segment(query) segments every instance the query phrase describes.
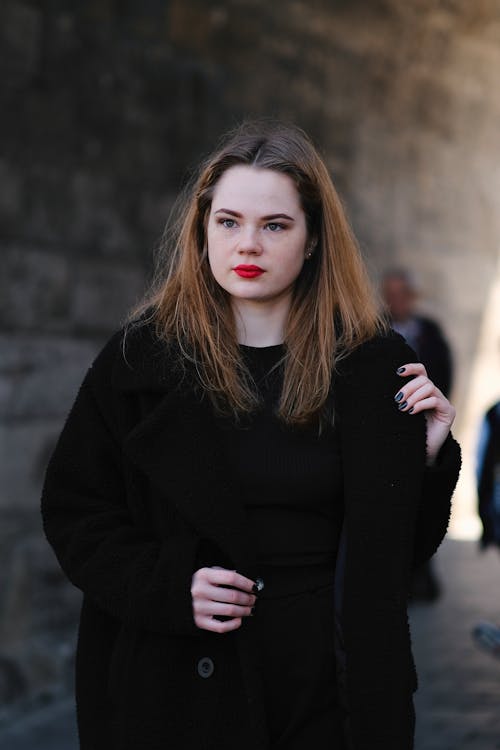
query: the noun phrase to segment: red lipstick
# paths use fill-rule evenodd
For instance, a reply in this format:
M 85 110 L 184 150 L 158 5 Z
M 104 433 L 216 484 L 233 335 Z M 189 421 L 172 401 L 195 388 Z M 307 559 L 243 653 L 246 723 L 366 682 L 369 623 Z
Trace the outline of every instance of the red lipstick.
M 261 267 L 254 265 L 239 265 L 233 269 L 238 275 L 244 278 L 254 278 L 261 275 L 265 271 Z

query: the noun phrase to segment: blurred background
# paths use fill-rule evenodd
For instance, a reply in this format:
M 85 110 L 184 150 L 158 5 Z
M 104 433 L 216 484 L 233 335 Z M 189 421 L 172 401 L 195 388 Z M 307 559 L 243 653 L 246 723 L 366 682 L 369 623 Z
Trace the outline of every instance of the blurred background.
M 79 594 L 64 582 L 40 529 L 39 498 L 45 465 L 87 366 L 144 290 L 152 267 L 153 251 L 178 190 L 200 158 L 214 146 L 221 133 L 247 116 L 270 115 L 288 119 L 305 128 L 320 147 L 349 214 L 375 282 L 386 267 L 408 268 L 419 291 L 419 309 L 440 323 L 452 350 L 454 365 L 453 398 L 459 413 L 455 432 L 464 446 L 464 465 L 450 530 L 440 563 L 444 597 L 434 606 L 414 609 L 415 640 L 421 651 L 424 697 L 434 718 L 433 741 L 420 734 L 419 750 L 448 747 L 444 739 L 435 745 L 436 726 L 457 725 L 465 706 L 449 697 L 456 663 L 469 658 L 464 687 L 473 693 L 468 726 L 476 727 L 477 711 L 497 713 L 499 663 L 473 650 L 467 628 L 484 615 L 500 617 L 498 591 L 500 561 L 489 553 L 478 557 L 474 452 L 481 415 L 500 395 L 500 128 L 500 0 L 260 0 L 86 0 L 4 0 L 0 5 L 0 596 L 0 732 L 11 732 L 7 748 L 21 747 L 20 727 L 70 697 Z M 485 750 L 500 746 L 500 726 L 491 729 Z M 437 697 L 432 691 L 444 674 L 446 683 Z M 435 627 L 452 627 L 436 642 Z M 449 652 L 451 631 L 458 640 L 455 653 Z M 468 738 L 462 747 L 483 748 Z M 462 748 L 457 734 L 449 747 Z M 73 749 L 71 738 L 61 748 Z

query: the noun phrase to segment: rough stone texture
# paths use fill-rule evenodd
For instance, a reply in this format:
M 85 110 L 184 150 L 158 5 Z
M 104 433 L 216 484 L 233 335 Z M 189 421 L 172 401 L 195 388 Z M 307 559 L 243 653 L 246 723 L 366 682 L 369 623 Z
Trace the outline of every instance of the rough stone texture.
M 159 236 L 186 167 L 213 143 L 225 112 L 218 99 L 223 86 L 216 68 L 209 69 L 195 56 L 175 49 L 169 40 L 168 3 L 127 4 L 122 10 L 113 2 L 74 3 L 58 0 L 47 3 L 7 0 L 0 5 L 1 144 L 0 149 L 0 401 L 0 690 L 1 720 L 7 720 L 9 713 L 54 695 L 70 686 L 74 636 L 80 597 L 64 580 L 41 532 L 38 505 L 45 466 L 82 377 L 102 343 L 142 294 L 151 263 L 151 248 Z
M 79 598 L 59 578 L 55 562 L 41 540 L 37 501 L 46 461 L 78 384 L 95 352 L 140 295 L 151 267 L 151 251 L 186 173 L 213 144 L 219 133 L 246 115 L 276 115 L 294 120 L 308 130 L 319 144 L 342 195 L 374 275 L 384 264 L 403 263 L 415 271 L 427 295 L 426 306 L 444 322 L 453 343 L 459 368 L 458 399 L 460 403 L 475 348 L 483 301 L 497 260 L 500 219 L 496 204 L 499 189 L 498 128 L 500 109 L 500 0 L 418 0 L 410 4 L 394 0 L 219 0 L 150 0 L 140 3 L 5 0 L 0 6 L 0 255 L 0 447 L 1 451 L 0 540 L 0 632 L 0 701 L 8 707 L 63 685 L 68 661 L 46 642 L 71 643 Z
M 0 521 L 2 532 L 2 563 L 0 567 L 0 727 L 16 716 L 57 698 L 71 689 L 73 681 L 74 647 L 76 631 L 76 613 L 79 607 L 80 594 L 67 584 L 53 555 L 48 550 L 37 519 L 32 511 L 14 507 L 8 510 L 0 509 Z

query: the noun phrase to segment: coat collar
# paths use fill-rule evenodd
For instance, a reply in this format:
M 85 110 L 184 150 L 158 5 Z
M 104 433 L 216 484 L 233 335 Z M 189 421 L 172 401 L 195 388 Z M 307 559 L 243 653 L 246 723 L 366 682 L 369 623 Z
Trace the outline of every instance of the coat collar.
M 121 393 L 146 392 L 162 392 L 171 391 L 180 378 L 172 371 L 172 352 L 173 346 L 159 339 L 155 334 L 153 325 L 136 323 L 126 327 L 118 335 L 118 345 L 112 368 L 112 386 Z
M 208 399 L 196 393 L 188 378 L 173 367 L 168 347 L 152 337 L 150 329 L 143 327 L 126 338 L 114 365 L 112 377 L 114 387 L 125 394 L 155 393 L 152 401 L 154 405 L 125 438 L 124 449 L 126 454 L 148 477 L 155 487 L 172 498 L 184 519 L 204 538 L 213 541 L 241 572 L 251 573 L 255 566 L 244 503 L 244 490 L 231 474 L 230 462 L 225 454 L 222 436 Z

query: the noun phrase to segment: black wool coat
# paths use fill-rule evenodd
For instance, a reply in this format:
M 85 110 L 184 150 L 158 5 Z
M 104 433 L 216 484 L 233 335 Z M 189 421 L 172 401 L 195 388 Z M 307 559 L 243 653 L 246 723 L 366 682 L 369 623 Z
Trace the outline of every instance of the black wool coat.
M 253 645 L 244 626 L 224 636 L 197 629 L 193 621 L 190 588 L 192 573 L 206 563 L 234 568 L 252 578 L 258 574 L 246 523 L 241 488 L 232 480 L 210 407 L 172 366 L 167 347 L 157 342 L 147 325 L 113 337 L 88 371 L 48 467 L 42 501 L 44 529 L 68 578 L 84 592 L 77 652 L 76 696 L 80 739 L 82 750 L 201 750 L 233 748 L 263 750 L 269 747 Z M 433 555 L 445 532 L 460 461 L 459 447 L 450 436 L 435 467 L 425 470 L 425 418 L 399 413 L 393 399 L 402 382 L 395 369 L 416 357 L 399 336 L 393 334 L 368 341 L 345 359 L 333 382 L 337 425 L 340 436 L 344 481 L 345 553 L 337 571 L 341 657 L 339 679 L 345 702 L 350 746 L 355 750 L 409 750 L 413 745 L 413 692 L 416 686 L 406 608 L 408 581 L 412 565 Z

